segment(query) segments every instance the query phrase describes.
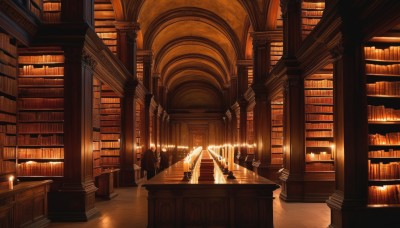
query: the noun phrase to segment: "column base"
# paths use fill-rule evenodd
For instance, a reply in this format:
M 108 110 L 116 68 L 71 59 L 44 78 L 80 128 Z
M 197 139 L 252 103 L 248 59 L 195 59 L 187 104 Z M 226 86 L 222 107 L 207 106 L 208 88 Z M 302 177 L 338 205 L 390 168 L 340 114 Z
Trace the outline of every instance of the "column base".
M 294 174 L 290 174 L 288 170 L 284 169 L 280 176 L 282 186 L 281 190 L 280 199 L 289 202 L 324 202 L 331 196 L 335 189 L 334 173 L 320 173 L 316 172 L 314 173 Z
M 97 189 L 93 184 L 83 189 L 72 188 L 66 189 L 61 189 L 57 191 L 51 192 L 48 193 L 48 201 L 49 209 L 48 216 L 52 221 L 75 222 L 82 222 L 87 221 L 100 213 L 96 207 L 95 209 L 95 192 Z

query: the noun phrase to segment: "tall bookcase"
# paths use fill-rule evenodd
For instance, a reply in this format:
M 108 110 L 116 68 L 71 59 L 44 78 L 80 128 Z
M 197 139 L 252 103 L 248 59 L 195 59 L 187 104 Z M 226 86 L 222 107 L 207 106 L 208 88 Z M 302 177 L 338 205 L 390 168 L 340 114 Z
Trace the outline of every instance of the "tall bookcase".
M 94 77 L 93 80 L 93 110 L 92 114 L 93 136 L 93 176 L 96 177 L 100 175 L 102 171 L 101 162 L 101 146 L 100 127 L 100 123 L 101 101 L 101 83 L 98 79 Z
M 305 110 L 305 162 L 306 160 L 305 169 L 306 172 L 332 172 L 333 176 L 334 168 L 334 146 L 333 123 L 334 119 L 333 114 L 333 78 L 331 73 L 322 73 L 318 74 L 314 74 L 309 76 L 304 80 Z
M 283 165 L 283 97 L 278 97 L 280 98 L 276 98 L 271 101 L 271 164 L 278 165 Z
M 144 111 L 142 106 L 143 105 L 136 101 L 135 108 L 136 108 L 135 113 L 135 126 L 136 130 L 135 137 L 136 137 L 135 142 L 135 163 L 139 165 L 140 167 L 140 161 L 142 157 L 143 145 L 143 141 L 141 138 L 142 135 L 144 131 L 143 132 L 143 128 L 142 123 L 144 123 L 144 119 L 143 117 Z
M 273 68 L 281 58 L 283 54 L 283 42 L 271 42 L 270 59 L 271 57 L 270 63 L 271 67 L 270 68 L 271 71 Z
M 102 83 L 101 88 L 101 106 L 100 127 L 101 135 L 100 133 L 101 143 L 101 163 L 103 168 L 120 168 L 120 154 L 121 114 L 121 104 L 120 99 L 110 87 Z
M 0 32 L 0 179 L 5 180 L 10 175 L 15 175 L 16 169 L 16 118 L 17 110 L 16 112 L 17 82 L 16 80 L 17 76 L 17 54 L 16 41 L 11 37 L 4 33 Z
M 250 107 L 249 108 L 246 114 L 247 116 L 247 120 L 246 118 L 247 124 L 246 122 L 247 130 L 247 135 L 246 133 L 247 139 L 246 138 L 247 146 L 247 154 L 253 156 L 254 154 L 254 114 L 253 110 L 254 106 Z
M 19 63 L 18 90 L 18 130 L 17 171 L 19 177 L 59 177 L 63 176 L 64 167 L 64 147 L 63 143 L 64 113 L 64 56 L 62 51 L 58 50 L 35 50 L 20 50 Z
M 42 18 L 44 22 L 49 23 L 51 23 L 60 22 L 61 18 L 61 0 L 43 0 L 43 14 Z
M 108 46 L 111 52 L 115 54 L 117 53 L 117 33 L 114 24 L 115 20 L 116 22 L 114 10 L 110 0 L 94 0 L 94 17 L 95 31 L 102 40 L 103 40 L 104 44 Z
M 303 0 L 301 8 L 302 8 L 302 35 L 303 39 L 309 35 L 310 33 L 319 22 L 323 14 L 323 12 L 325 8 L 325 1 L 323 0 Z
M 368 110 L 368 137 L 369 141 L 368 162 L 369 188 L 368 203 L 371 205 L 392 206 L 400 204 L 399 194 L 400 192 L 400 93 L 400 42 L 386 41 L 384 39 L 374 38 L 364 48 L 366 69 L 366 83 Z

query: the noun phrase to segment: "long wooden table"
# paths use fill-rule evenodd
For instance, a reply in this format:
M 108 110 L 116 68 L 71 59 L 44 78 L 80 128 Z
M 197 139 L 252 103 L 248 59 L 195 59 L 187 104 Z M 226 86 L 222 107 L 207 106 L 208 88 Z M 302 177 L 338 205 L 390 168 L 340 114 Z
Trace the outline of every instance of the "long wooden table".
M 148 227 L 231 227 L 273 227 L 273 207 L 272 209 L 273 191 L 280 187 L 269 180 L 257 175 L 253 172 L 236 164 L 235 163 L 233 172 L 236 179 L 228 179 L 222 172 L 214 159 L 214 181 L 198 181 L 199 171 L 199 164 L 201 159 L 200 157 L 193 171 L 192 178 L 188 181 L 182 181 L 183 177 L 183 160 L 177 163 L 157 175 L 143 184 L 148 191 Z M 204 150 L 203 153 L 209 153 Z

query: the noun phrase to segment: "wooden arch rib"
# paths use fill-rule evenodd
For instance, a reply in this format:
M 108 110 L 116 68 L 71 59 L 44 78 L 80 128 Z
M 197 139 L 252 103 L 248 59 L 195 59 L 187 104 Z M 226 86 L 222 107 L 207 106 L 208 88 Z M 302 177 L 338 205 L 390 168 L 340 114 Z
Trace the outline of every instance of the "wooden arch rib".
M 229 60 L 229 59 L 226 53 L 218 44 L 213 41 L 206 38 L 200 37 L 190 36 L 186 36 L 184 37 L 180 37 L 167 43 L 156 55 L 155 57 L 154 66 L 155 71 L 158 72 L 163 71 L 159 67 L 160 62 L 164 59 L 165 55 L 176 47 L 184 44 L 191 43 L 195 43 L 209 48 L 219 54 L 219 55 L 223 60 L 224 65 L 223 67 L 227 73 L 229 68 L 231 68 L 232 64 Z
M 232 28 L 221 18 L 217 15 L 209 11 L 199 8 L 187 7 L 180 8 L 168 11 L 162 14 L 156 19 L 152 22 L 147 30 L 144 35 L 144 49 L 151 49 L 154 40 L 161 30 L 170 25 L 179 21 L 184 21 L 189 19 L 193 20 L 194 18 L 198 21 L 202 21 L 213 26 L 224 34 L 231 44 L 235 52 L 236 58 L 242 58 L 243 55 L 239 40 Z
M 110 0 L 110 1 L 113 6 L 115 13 L 115 19 L 118 21 L 126 21 L 137 22 L 139 12 L 145 0 Z

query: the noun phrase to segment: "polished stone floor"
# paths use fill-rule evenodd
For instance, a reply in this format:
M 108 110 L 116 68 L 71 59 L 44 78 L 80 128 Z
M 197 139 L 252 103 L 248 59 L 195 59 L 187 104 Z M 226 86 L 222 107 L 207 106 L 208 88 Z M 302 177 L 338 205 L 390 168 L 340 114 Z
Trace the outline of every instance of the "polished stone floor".
M 50 223 L 50 228 L 137 228 L 145 228 L 147 224 L 147 192 L 145 188 L 139 187 L 133 187 L 131 188 L 117 188 L 116 191 L 119 195 L 111 200 L 108 201 L 102 200 L 96 202 L 96 206 L 100 212 L 98 216 L 87 222 L 61 223 Z M 279 189 L 274 192 L 274 228 L 324 228 L 328 227 L 330 220 L 330 211 L 325 203 L 287 203 L 279 199 Z

